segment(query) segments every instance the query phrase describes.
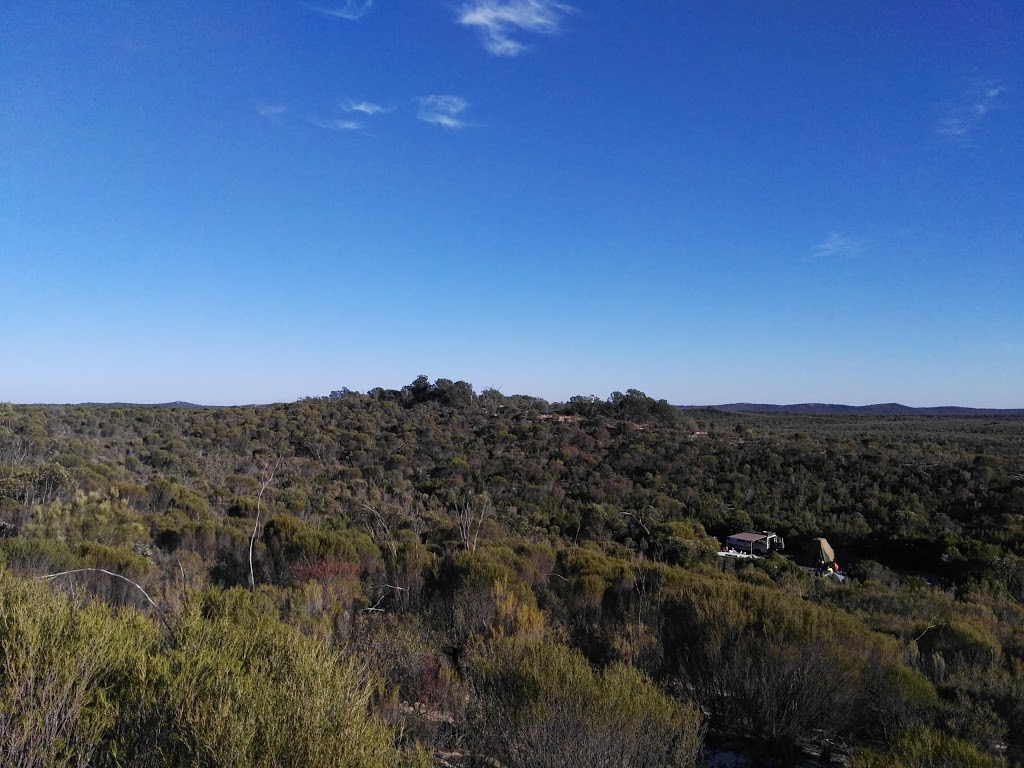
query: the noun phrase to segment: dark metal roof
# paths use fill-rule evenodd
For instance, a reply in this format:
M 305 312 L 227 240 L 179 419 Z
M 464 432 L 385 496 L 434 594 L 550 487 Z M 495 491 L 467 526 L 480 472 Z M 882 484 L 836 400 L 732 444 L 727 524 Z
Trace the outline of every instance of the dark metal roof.
M 729 539 L 742 541 L 753 542 L 759 541 L 775 534 L 757 533 L 737 533 L 728 537 Z

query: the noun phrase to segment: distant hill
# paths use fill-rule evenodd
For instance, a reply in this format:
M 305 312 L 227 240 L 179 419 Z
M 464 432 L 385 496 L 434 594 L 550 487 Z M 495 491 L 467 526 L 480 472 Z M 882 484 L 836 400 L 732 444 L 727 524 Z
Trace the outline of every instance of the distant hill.
M 953 416 L 957 415 L 978 416 L 1017 416 L 1024 415 L 1024 409 L 993 409 L 952 406 L 926 407 L 912 407 L 897 403 L 888 403 L 858 406 L 839 404 L 810 403 L 779 405 L 775 404 L 733 403 L 729 404 L 694 406 L 677 406 L 682 409 L 711 409 L 734 412 L 773 413 L 789 413 L 813 415 L 930 415 Z
M 89 407 L 108 407 L 127 408 L 142 407 L 165 408 L 200 409 L 209 409 L 223 407 L 198 404 L 184 401 L 176 401 L 164 403 L 138 403 L 116 402 L 103 402 L 105 403 L 93 402 L 82 403 L 78 405 Z
M 217 408 L 221 406 L 204 405 L 185 401 L 174 401 L 174 402 L 154 404 L 154 407 L 169 408 L 200 409 L 206 409 Z

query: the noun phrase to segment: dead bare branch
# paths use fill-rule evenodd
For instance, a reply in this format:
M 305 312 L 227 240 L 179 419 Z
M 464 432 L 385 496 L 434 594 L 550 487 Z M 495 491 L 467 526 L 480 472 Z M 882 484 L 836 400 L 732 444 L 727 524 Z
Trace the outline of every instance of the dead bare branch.
M 264 477 L 260 490 L 257 496 L 257 513 L 253 531 L 249 544 L 249 548 L 250 584 L 253 591 L 255 590 L 255 581 L 253 563 L 253 550 L 255 539 L 257 535 L 260 522 L 261 506 L 262 496 L 273 480 L 281 461 L 279 456 L 273 468 L 270 472 L 269 477 Z M 264 468 L 264 475 L 266 472 L 266 465 Z
M 944 625 L 946 622 L 942 622 L 938 624 L 933 624 L 928 626 L 916 637 L 910 642 L 916 642 L 918 641 L 930 630 Z
M 460 536 L 465 550 L 471 553 L 475 552 L 478 547 L 480 534 L 486 515 L 493 513 L 493 506 L 489 498 L 485 496 L 476 504 L 474 499 L 468 499 L 454 508 L 454 516 L 456 520 Z M 478 505 L 479 509 L 474 508 Z
M 387 596 L 387 593 L 384 593 L 373 606 L 364 609 L 364 612 L 384 612 L 384 609 L 379 607 L 384 600 Z
M 100 568 L 79 568 L 52 574 L 36 577 L 40 580 L 50 580 L 64 576 L 69 576 L 77 573 L 90 572 L 95 572 L 102 573 L 114 578 L 122 580 L 135 587 L 146 599 L 152 607 L 156 610 L 165 626 L 173 637 L 174 633 L 172 626 L 164 613 L 143 587 L 136 582 L 120 574 Z
M 647 535 L 650 535 L 650 530 L 643 521 L 641 517 L 635 513 L 628 511 L 622 511 L 621 514 L 627 516 L 631 518 L 638 523 Z

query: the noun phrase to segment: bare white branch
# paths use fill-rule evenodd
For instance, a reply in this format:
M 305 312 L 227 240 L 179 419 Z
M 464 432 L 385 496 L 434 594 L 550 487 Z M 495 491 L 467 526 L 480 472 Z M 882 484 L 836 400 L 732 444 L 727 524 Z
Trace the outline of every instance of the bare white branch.
M 635 520 L 643 529 L 646 534 L 650 536 L 650 530 L 645 524 L 642 519 L 638 514 L 628 511 L 622 511 L 621 514 L 629 517 Z
M 384 609 L 379 607 L 384 600 L 387 596 L 387 593 L 384 593 L 373 606 L 364 609 L 364 612 L 384 612 Z
M 253 550 L 255 539 L 257 535 L 260 522 L 261 506 L 262 496 L 273 480 L 281 461 L 279 456 L 273 468 L 270 472 L 269 476 L 266 476 L 266 465 L 264 468 L 264 477 L 257 498 L 257 513 L 253 531 L 249 544 L 249 548 L 250 584 L 253 591 L 255 590 L 255 581 L 253 563 Z
M 38 577 L 38 580 L 50 580 L 64 576 L 87 572 L 95 572 L 102 573 L 114 578 L 124 581 L 133 586 L 144 596 L 149 603 L 157 612 L 168 630 L 173 634 L 173 630 L 166 616 L 156 603 L 141 585 L 134 581 L 120 574 L 100 568 L 79 568 L 52 574 L 49 574 Z
M 944 625 L 946 623 L 944 622 L 938 624 L 933 624 L 928 626 L 916 637 L 911 642 L 916 642 L 920 640 L 927 632 L 933 629 Z
M 473 553 L 478 549 L 479 538 L 483 523 L 486 517 L 493 512 L 493 506 L 489 498 L 485 497 L 478 502 L 479 510 L 475 508 L 474 500 L 470 499 L 455 507 L 454 512 L 461 540 L 466 551 Z

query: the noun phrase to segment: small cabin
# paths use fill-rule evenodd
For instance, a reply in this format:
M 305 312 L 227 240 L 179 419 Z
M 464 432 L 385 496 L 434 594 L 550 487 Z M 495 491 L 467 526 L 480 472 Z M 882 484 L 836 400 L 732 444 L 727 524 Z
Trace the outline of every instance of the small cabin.
M 773 532 L 767 531 L 760 532 L 744 532 L 731 535 L 726 540 L 726 546 L 741 552 L 766 555 L 775 550 L 780 550 L 784 548 L 783 539 Z

